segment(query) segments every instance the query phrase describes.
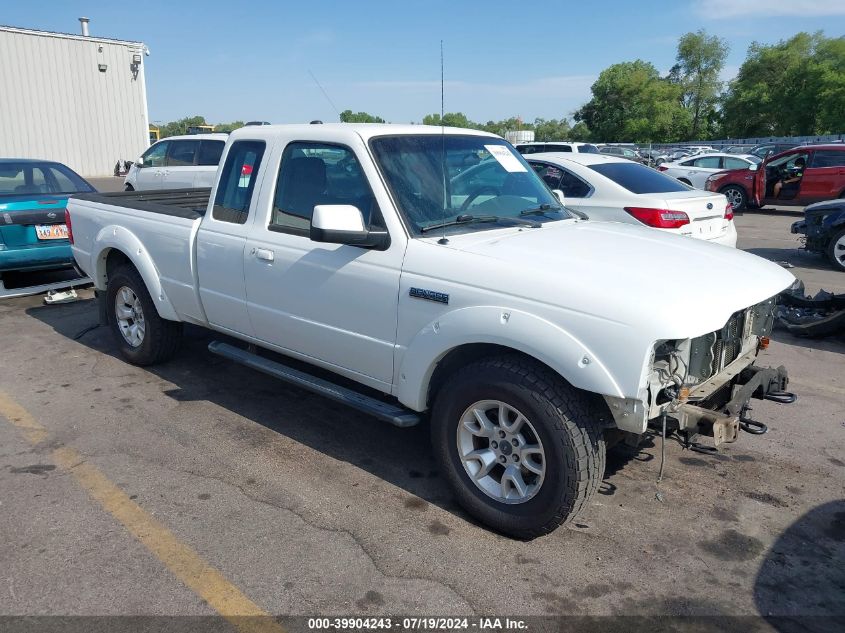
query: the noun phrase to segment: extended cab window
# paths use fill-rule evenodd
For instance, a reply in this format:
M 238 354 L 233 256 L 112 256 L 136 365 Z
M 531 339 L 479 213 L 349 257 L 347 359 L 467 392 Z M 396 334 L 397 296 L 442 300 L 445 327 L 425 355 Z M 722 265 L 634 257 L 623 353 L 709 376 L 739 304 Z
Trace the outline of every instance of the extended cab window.
M 283 154 L 277 180 L 270 229 L 306 235 L 309 229 L 314 207 L 318 205 L 351 205 L 360 209 L 366 226 L 384 228 L 380 212 L 368 182 L 354 153 L 348 147 L 315 142 L 294 142 L 287 145 Z
M 258 172 L 265 148 L 264 141 L 235 141 L 229 150 L 219 181 L 212 213 L 212 217 L 216 220 L 241 224 L 246 222 Z

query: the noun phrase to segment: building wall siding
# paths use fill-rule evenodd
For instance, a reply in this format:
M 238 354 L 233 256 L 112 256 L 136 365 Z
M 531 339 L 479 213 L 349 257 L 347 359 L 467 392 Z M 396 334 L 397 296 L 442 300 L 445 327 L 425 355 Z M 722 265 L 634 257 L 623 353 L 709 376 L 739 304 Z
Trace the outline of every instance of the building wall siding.
M 148 147 L 148 118 L 145 86 L 143 44 L 25 31 L 0 29 L 0 157 L 39 158 L 60 161 L 86 177 L 112 174 L 117 160 L 134 160 Z M 132 69 L 132 57 L 139 52 L 142 60 L 135 74 Z M 108 65 L 104 73 L 98 69 L 99 63 Z

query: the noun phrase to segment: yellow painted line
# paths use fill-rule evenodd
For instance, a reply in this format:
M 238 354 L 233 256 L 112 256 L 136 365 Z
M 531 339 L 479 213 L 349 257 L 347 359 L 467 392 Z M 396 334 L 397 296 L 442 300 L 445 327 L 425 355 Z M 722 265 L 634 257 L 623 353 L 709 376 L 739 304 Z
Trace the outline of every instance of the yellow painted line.
M 266 612 L 253 602 L 189 546 L 180 542 L 174 534 L 137 504 L 98 469 L 85 461 L 84 457 L 71 447 L 61 447 L 52 451 L 51 456 L 58 466 L 71 474 L 90 496 L 118 521 L 169 569 L 171 573 L 231 623 L 240 633 L 283 633 L 284 629 Z M 36 445 L 48 437 L 48 432 L 29 413 L 6 394 L 0 391 L 0 413 L 23 432 L 28 441 Z
M 39 423 L 22 407 L 0 390 L 0 413 L 22 431 L 27 440 L 32 444 L 38 444 L 45 440 L 48 434 L 45 428 Z

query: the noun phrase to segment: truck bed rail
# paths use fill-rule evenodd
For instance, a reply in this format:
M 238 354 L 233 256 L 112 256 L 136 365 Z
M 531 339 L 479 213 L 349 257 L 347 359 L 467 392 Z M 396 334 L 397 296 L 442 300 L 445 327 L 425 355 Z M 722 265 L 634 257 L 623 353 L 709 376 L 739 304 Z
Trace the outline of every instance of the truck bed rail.
M 185 188 L 181 189 L 173 189 L 142 191 L 132 191 L 105 193 L 95 193 L 74 195 L 70 199 L 89 201 L 178 217 L 194 220 L 204 216 L 211 194 L 211 188 Z

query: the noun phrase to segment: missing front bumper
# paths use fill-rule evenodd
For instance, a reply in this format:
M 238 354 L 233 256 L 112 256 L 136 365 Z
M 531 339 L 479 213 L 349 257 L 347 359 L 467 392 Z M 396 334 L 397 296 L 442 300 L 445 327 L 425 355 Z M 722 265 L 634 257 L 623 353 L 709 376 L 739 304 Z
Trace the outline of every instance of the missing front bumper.
M 768 399 L 783 403 L 795 402 L 796 397 L 787 391 L 788 375 L 786 368 L 782 366 L 777 368 L 748 366 L 739 373 L 730 385 L 730 399 L 724 389 L 716 390 L 696 402 L 689 401 L 676 405 L 675 410 L 666 414 L 676 420 L 680 429 L 688 433 L 712 437 L 715 446 L 736 441 L 740 430 L 747 421 L 743 415 L 751 398 Z

